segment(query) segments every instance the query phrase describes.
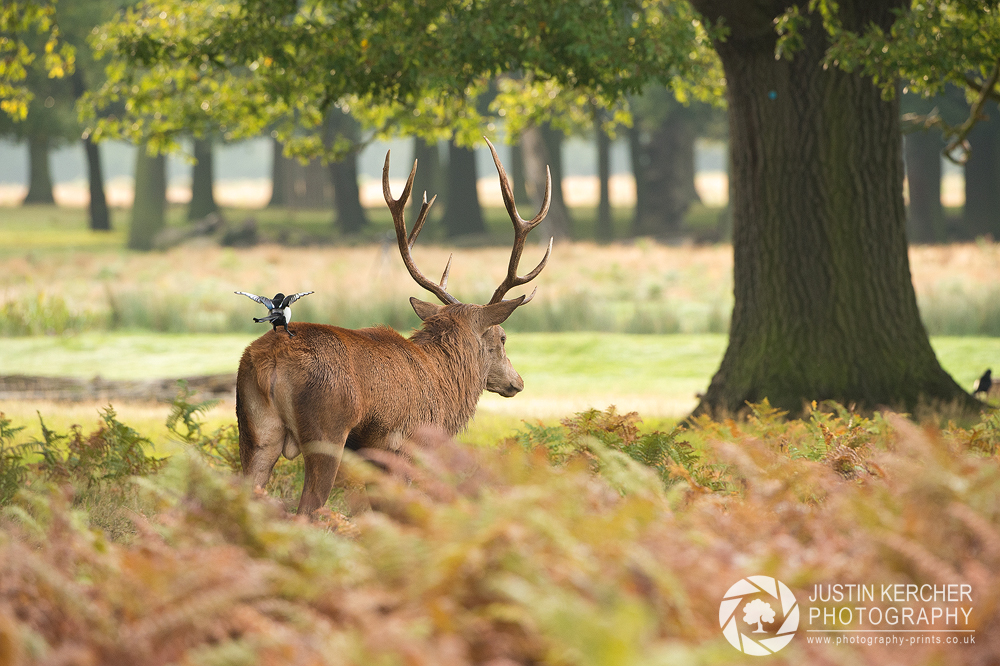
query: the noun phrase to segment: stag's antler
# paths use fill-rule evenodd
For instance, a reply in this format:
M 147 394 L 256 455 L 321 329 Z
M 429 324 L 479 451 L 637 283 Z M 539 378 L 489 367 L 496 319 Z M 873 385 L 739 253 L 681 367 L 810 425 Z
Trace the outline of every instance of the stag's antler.
M 399 199 L 392 199 L 388 178 L 389 168 L 389 151 L 387 151 L 382 180 L 384 197 L 392 216 L 398 245 L 403 262 L 411 276 L 420 286 L 433 293 L 445 304 L 456 304 L 461 302 L 446 291 L 451 261 L 450 256 L 439 284 L 424 276 L 416 266 L 411 255 L 411 249 L 426 220 L 428 210 L 435 200 L 436 196 L 428 202 L 424 192 L 423 201 L 417 219 L 411 232 L 407 235 L 404 217 L 404 208 L 411 192 L 418 161 L 416 159 L 403 191 Z
M 511 185 L 492 142 L 484 137 L 491 151 L 499 176 L 503 200 L 514 226 L 515 234 L 514 243 L 506 277 L 493 294 L 489 304 L 499 303 L 511 288 L 525 284 L 536 278 L 546 264 L 551 252 L 553 240 L 551 238 L 544 256 L 539 264 L 525 276 L 518 276 L 517 271 L 527 234 L 543 220 L 548 211 L 551 197 L 551 174 L 546 166 L 546 182 L 542 205 L 538 214 L 532 220 L 527 221 L 520 217 L 517 211 Z M 535 294 L 537 287 L 521 304 L 529 302 Z

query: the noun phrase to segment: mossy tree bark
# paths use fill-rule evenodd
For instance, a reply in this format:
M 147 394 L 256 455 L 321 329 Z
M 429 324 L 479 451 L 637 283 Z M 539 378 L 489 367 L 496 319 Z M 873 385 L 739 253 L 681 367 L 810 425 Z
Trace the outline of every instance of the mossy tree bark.
M 131 214 L 131 220 L 127 245 L 129 249 L 147 251 L 153 248 L 155 237 L 165 227 L 166 191 L 166 156 L 162 154 L 152 156 L 147 153 L 145 145 L 140 145 L 136 157 L 135 180 L 135 194 Z
M 734 413 L 765 398 L 778 407 L 798 413 L 807 401 L 831 399 L 866 410 L 886 406 L 912 409 L 924 401 L 957 401 L 970 409 L 975 401 L 940 367 L 919 316 L 908 260 L 902 191 L 903 169 L 898 101 L 885 101 L 868 79 L 820 65 L 828 41 L 818 17 L 803 29 L 804 47 L 793 59 L 775 60 L 773 18 L 785 10 L 786 2 L 756 3 L 751 11 L 739 1 L 694 0 L 693 4 L 712 21 L 724 16 L 731 31 L 727 41 L 716 44 L 727 78 L 734 261 L 734 304 L 729 345 L 720 366 L 695 413 Z M 874 21 L 886 26 L 897 3 L 856 0 L 839 5 L 848 28 Z

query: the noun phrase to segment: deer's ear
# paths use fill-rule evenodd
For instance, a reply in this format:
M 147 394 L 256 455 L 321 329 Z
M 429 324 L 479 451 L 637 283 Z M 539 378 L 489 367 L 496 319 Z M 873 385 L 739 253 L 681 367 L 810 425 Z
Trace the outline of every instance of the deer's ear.
M 525 299 L 524 295 L 517 298 L 483 306 L 480 312 L 480 321 L 481 329 L 484 331 L 491 326 L 502 324 Z
M 409 300 L 412 307 L 419 318 L 424 321 L 438 313 L 445 306 L 422 301 L 412 296 Z

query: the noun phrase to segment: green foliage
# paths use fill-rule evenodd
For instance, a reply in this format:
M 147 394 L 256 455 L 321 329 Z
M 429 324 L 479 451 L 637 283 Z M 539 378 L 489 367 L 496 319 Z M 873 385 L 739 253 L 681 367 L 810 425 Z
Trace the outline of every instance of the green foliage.
M 949 144 L 944 153 L 957 162 L 964 163 L 969 148 L 963 141 L 979 118 L 979 110 L 986 101 L 1000 102 L 997 84 L 1000 77 L 1000 8 L 994 3 L 985 3 L 975 0 L 913 1 L 893 11 L 895 16 L 890 25 L 871 20 L 862 25 L 851 25 L 857 17 L 845 16 L 831 0 L 811 0 L 809 7 L 813 20 L 821 20 L 830 37 L 831 43 L 825 64 L 870 77 L 888 99 L 894 96 L 901 80 L 903 93 L 912 92 L 927 98 L 941 95 L 949 83 L 965 91 L 972 108 L 962 124 L 954 125 L 936 112 L 910 119 L 927 127 L 939 126 Z M 811 18 L 802 14 L 798 8 L 791 8 L 777 22 L 779 33 L 778 54 L 792 54 L 801 44 L 801 26 Z
M 26 662 L 49 660 L 68 644 L 87 663 L 173 663 L 462 664 L 466 663 L 605 664 L 728 663 L 737 658 L 718 630 L 719 600 L 730 584 L 752 573 L 778 576 L 804 605 L 816 584 L 847 583 L 920 585 L 945 580 L 972 584 L 977 621 L 988 621 L 1000 586 L 1000 466 L 995 455 L 965 447 L 966 431 L 924 429 L 893 415 L 866 423 L 879 433 L 866 443 L 876 452 L 878 474 L 847 479 L 822 462 L 787 456 L 782 437 L 818 437 L 846 426 L 862 449 L 857 416 L 828 404 L 811 424 L 783 421 L 772 408 L 760 404 L 746 423 L 699 423 L 688 434 L 705 437 L 703 456 L 726 462 L 739 484 L 740 493 L 687 492 L 686 502 L 675 502 L 680 483 L 668 492 L 638 465 L 619 465 L 614 478 L 595 473 L 588 461 L 551 464 L 542 446 L 528 450 L 516 444 L 471 450 L 441 436 L 422 434 L 389 468 L 405 475 L 380 473 L 348 453 L 341 468 L 346 482 L 367 482 L 372 508 L 350 517 L 323 511 L 311 522 L 287 515 L 230 474 L 211 468 L 200 455 L 177 455 L 161 473 L 141 484 L 151 507 L 127 542 L 115 541 L 92 529 L 61 493 L 24 492 L 0 524 L 0 636 L 7 651 Z M 883 664 L 885 646 L 810 642 L 800 633 L 785 650 L 790 663 Z M 921 643 L 906 647 L 905 662 L 919 666 L 998 660 L 1000 646 L 987 638 L 973 646 Z M 579 414 L 561 428 L 569 435 L 609 442 L 638 441 L 629 416 L 609 412 Z M 592 449 L 605 464 L 614 462 L 608 448 L 597 443 Z M 983 427 L 996 437 L 998 424 L 986 421 Z
M 650 79 L 676 87 L 682 97 L 710 97 L 720 89 L 722 76 L 710 45 L 710 33 L 685 2 L 644 3 L 633 0 L 591 0 L 570 6 L 553 1 L 518 3 L 497 0 L 475 3 L 441 0 L 427 2 L 351 3 L 317 0 L 291 5 L 284 0 L 249 0 L 230 2 L 148 0 L 99 29 L 91 42 L 96 53 L 110 56 L 106 85 L 83 101 L 80 108 L 94 128 L 94 137 L 118 136 L 148 143 L 156 151 L 176 148 L 176 137 L 186 129 L 200 135 L 214 129 L 230 140 L 256 135 L 268 127 L 291 154 L 310 155 L 329 149 L 316 131 L 334 104 L 357 115 L 377 132 L 419 132 L 429 138 L 455 135 L 463 142 L 477 141 L 483 127 L 505 118 L 515 124 L 539 116 L 599 106 L 614 106 L 623 93 L 634 92 Z M 477 99 L 498 75 L 506 82 L 487 119 L 476 107 Z M 124 101 L 127 113 L 99 119 L 100 109 Z
M 79 426 L 73 426 L 67 434 L 48 429 L 39 413 L 42 438 L 15 444 L 15 437 L 24 427 L 12 428 L 10 420 L 0 414 L 0 505 L 9 504 L 23 488 L 48 484 L 69 485 L 76 491 L 76 502 L 87 503 L 109 497 L 118 506 L 134 495 L 127 479 L 154 474 L 165 461 L 148 453 L 153 443 L 132 428 L 119 421 L 113 408 L 109 406 L 100 413 L 101 422 L 97 429 L 86 435 Z
M 620 415 L 612 405 L 605 411 L 590 409 L 563 420 L 560 426 L 548 426 L 525 423 L 524 429 L 517 434 L 516 441 L 527 449 L 538 447 L 545 450 L 550 461 L 561 465 L 580 457 L 588 459 L 598 469 L 602 469 L 601 460 L 594 447 L 595 441 L 601 447 L 622 453 L 654 471 L 666 488 L 685 480 L 690 487 L 702 490 L 725 492 L 730 486 L 724 467 L 706 463 L 689 443 L 678 438 L 685 429 L 681 425 L 667 433 L 659 431 L 640 434 L 638 425 L 641 421 L 636 411 Z
M 0 505 L 8 503 L 23 485 L 28 472 L 25 460 L 26 455 L 30 453 L 31 444 L 14 445 L 14 439 L 18 432 L 24 430 L 24 426 L 12 427 L 12 421 L 5 417 L 0 411 Z
M 9 336 L 34 335 L 57 335 L 72 331 L 85 330 L 94 326 L 94 317 L 87 314 L 72 314 L 63 297 L 56 295 L 49 295 L 40 291 L 35 296 L 6 302 L 0 309 L 0 335 Z
M 16 121 L 25 119 L 34 94 L 24 83 L 38 55 L 43 55 L 41 67 L 48 78 L 60 78 L 74 71 L 75 50 L 71 45 L 60 41 L 59 28 L 55 20 L 56 0 L 6 0 L 0 7 L 0 111 Z M 44 43 L 40 43 L 36 36 L 44 36 Z

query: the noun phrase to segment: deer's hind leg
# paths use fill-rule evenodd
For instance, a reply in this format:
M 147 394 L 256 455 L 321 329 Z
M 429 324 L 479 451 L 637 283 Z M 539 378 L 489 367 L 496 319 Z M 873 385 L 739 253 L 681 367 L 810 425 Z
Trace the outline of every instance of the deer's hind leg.
M 326 504 L 333 487 L 341 461 L 348 434 L 357 421 L 356 409 L 348 404 L 339 404 L 334 409 L 320 410 L 310 410 L 307 418 L 297 418 L 297 438 L 304 457 L 304 485 L 298 509 L 298 514 L 307 515 Z

